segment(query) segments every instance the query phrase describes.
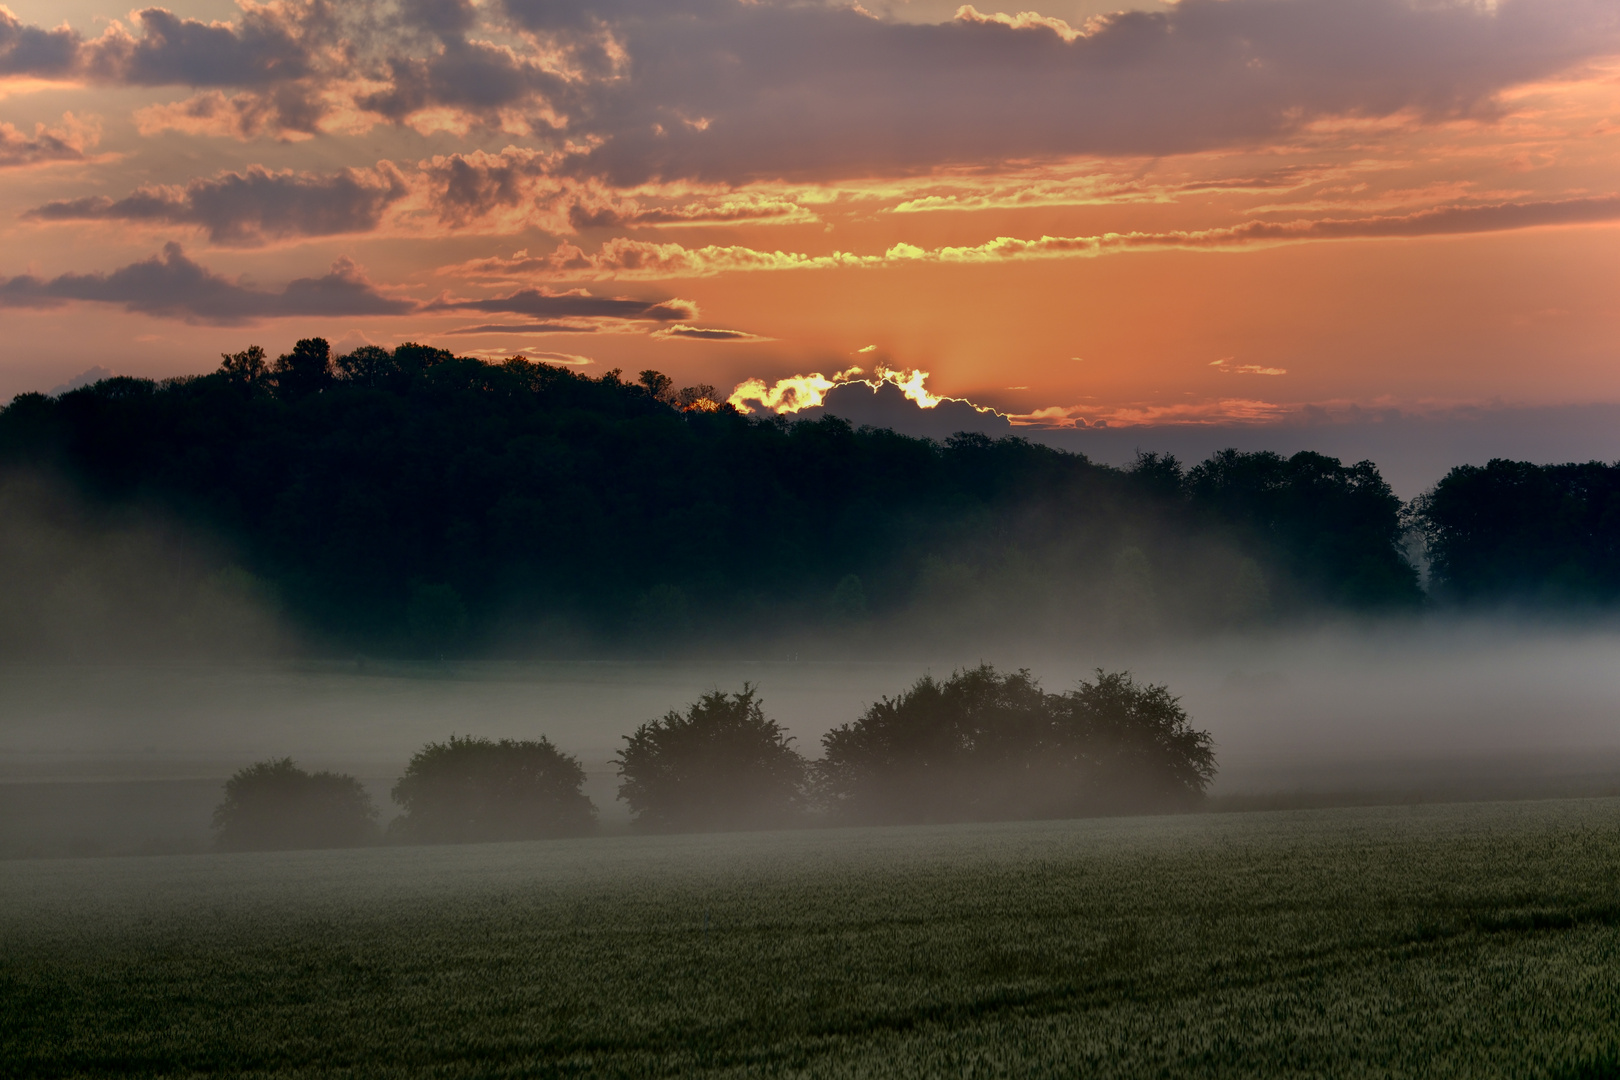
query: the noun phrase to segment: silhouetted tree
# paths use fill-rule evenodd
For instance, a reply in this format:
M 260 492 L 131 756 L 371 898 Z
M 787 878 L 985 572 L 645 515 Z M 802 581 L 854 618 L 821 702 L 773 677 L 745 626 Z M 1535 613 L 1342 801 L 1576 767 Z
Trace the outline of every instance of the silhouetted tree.
M 1127 673 L 1103 673 L 1064 696 L 1044 693 L 1026 669 L 1005 676 L 983 664 L 942 682 L 926 676 L 898 697 L 873 704 L 860 719 L 830 731 L 824 738 L 825 757 L 816 765 L 822 789 L 835 815 L 847 820 L 877 822 L 938 821 L 1070 816 L 1092 813 L 1183 808 L 1198 799 L 1214 773 L 1214 759 L 1208 734 L 1192 729 L 1183 710 L 1163 686 L 1138 686 Z
M 662 719 L 643 724 L 625 740 L 626 746 L 616 760 L 621 778 L 619 796 L 629 804 L 638 828 L 657 831 L 719 830 L 774 827 L 795 823 L 806 809 L 807 765 L 779 724 L 765 716 L 753 686 L 745 684 L 741 693 L 708 692 L 682 712 L 670 711 Z
M 1071 811 L 1182 809 L 1196 805 L 1217 772 L 1211 734 L 1194 728 L 1179 701 L 1164 685 L 1139 685 L 1128 672 L 1109 673 L 1098 668 L 1094 681 L 1084 681 L 1066 695 L 1047 697 L 1053 715 L 1052 748 L 1047 758 L 1073 786 L 1059 802 Z
M 255 386 L 261 383 L 267 378 L 269 371 L 266 352 L 260 345 L 250 345 L 247 349 L 233 354 L 222 354 L 221 372 L 234 381 L 246 385 Z
M 1287 458 L 1271 452 L 1243 453 L 1230 449 L 1218 452 L 1186 473 L 1184 485 L 1192 507 L 1267 553 L 1310 596 L 1354 609 L 1415 608 L 1422 600 L 1416 572 L 1402 549 L 1401 503 L 1370 460 L 1344 466 L 1338 459 L 1305 450 Z M 1142 460 L 1136 466 L 1152 485 L 1163 485 L 1170 472 L 1163 460 Z
M 351 776 L 324 771 L 311 774 L 297 767 L 290 758 L 256 763 L 237 772 L 225 784 L 225 797 L 212 814 L 217 846 L 231 851 L 358 846 L 377 839 L 376 809 L 360 782 Z
M 273 375 L 278 395 L 290 401 L 322 391 L 332 381 L 331 362 L 329 343 L 323 337 L 297 340 L 292 351 L 279 357 L 274 366 Z
M 389 825 L 392 832 L 411 841 L 431 843 L 521 840 L 581 835 L 595 828 L 595 807 L 581 789 L 586 776 L 577 759 L 556 749 L 547 738 L 519 741 L 451 736 L 447 742 L 429 742 L 411 758 L 404 775 L 390 793 L 405 812 Z
M 1594 462 L 1546 466 L 1494 458 L 1484 466 L 1460 466 L 1451 470 L 1432 491 L 1414 501 L 1413 516 L 1426 541 L 1435 593 L 1445 600 L 1461 603 L 1588 605 L 1620 599 L 1620 466 Z

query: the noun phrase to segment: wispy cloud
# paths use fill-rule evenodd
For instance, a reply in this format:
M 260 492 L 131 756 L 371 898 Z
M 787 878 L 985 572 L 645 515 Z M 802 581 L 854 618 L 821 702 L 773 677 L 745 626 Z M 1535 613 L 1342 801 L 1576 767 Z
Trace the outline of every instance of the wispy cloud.
M 1478 233 L 1620 221 L 1620 194 L 1578 198 L 1433 208 L 1402 215 L 1307 219 L 1284 222 L 1253 220 L 1237 225 L 1200 230 L 1110 233 L 1085 236 L 1024 238 L 1002 236 L 980 244 L 926 248 L 902 242 L 880 253 L 866 254 L 838 251 L 820 255 L 756 249 L 738 245 L 710 245 L 694 249 L 673 243 L 614 238 L 592 253 L 566 242 L 547 255 L 475 260 L 449 269 L 469 277 L 566 280 L 649 280 L 706 277 L 725 273 L 875 267 L 922 263 L 965 264 L 1048 259 L 1088 258 L 1121 252 L 1160 249 L 1220 250 L 1317 241 L 1401 238 Z

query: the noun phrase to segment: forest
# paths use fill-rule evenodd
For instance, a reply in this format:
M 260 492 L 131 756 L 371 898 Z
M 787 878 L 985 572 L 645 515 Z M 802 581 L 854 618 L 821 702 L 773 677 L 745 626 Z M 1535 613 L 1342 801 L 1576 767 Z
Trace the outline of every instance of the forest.
M 1458 467 L 1423 498 L 1404 506 L 1370 462 L 1347 464 L 1323 455 L 1222 452 L 1191 466 L 1151 452 L 1120 469 L 1026 440 L 961 433 L 941 443 L 826 418 L 814 422 L 739 414 L 707 386 L 679 388 L 657 371 L 592 377 L 518 358 L 494 364 L 415 344 L 332 355 L 324 339 L 306 339 L 278 359 L 255 347 L 225 357 L 216 373 L 156 381 L 116 376 L 54 397 L 25 393 L 0 412 L 0 470 L 43 478 L 75 492 L 77 521 L 133 506 L 210 540 L 199 556 L 212 580 L 275 607 L 315 649 L 434 656 L 537 647 L 655 649 L 819 634 L 848 641 L 1012 631 L 1085 637 L 1197 632 L 1327 615 L 1416 612 L 1431 604 L 1586 604 L 1612 600 L 1620 589 L 1620 470 L 1601 464 L 1544 467 L 1507 462 Z

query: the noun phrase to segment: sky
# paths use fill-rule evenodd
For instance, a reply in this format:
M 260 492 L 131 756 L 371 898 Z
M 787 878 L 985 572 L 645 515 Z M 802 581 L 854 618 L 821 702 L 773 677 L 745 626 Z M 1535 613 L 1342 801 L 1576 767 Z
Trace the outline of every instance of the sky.
M 1187 0 L 1134 6 L 1064 0 L 1027 12 L 922 0 L 268 0 L 204 0 L 136 11 L 92 0 L 13 0 L 0 17 L 0 398 L 110 372 L 161 377 L 213 369 L 221 352 L 324 335 L 339 349 L 416 340 L 491 359 L 517 354 L 590 373 L 655 368 L 756 411 L 828 408 L 828 391 L 938 409 L 943 402 L 989 426 L 1084 448 L 1300 443 L 1383 459 L 1412 488 L 1449 453 L 1620 457 L 1620 333 L 1620 7 L 1611 0 Z

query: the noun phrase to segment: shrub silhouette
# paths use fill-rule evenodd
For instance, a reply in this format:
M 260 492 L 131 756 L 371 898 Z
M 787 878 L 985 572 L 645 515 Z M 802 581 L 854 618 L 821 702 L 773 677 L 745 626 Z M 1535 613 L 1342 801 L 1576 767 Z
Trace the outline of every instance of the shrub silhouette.
M 445 743 L 429 742 L 411 758 L 404 775 L 390 792 L 405 813 L 389 826 L 396 835 L 418 842 L 466 842 L 534 839 L 579 835 L 594 829 L 596 808 L 580 789 L 586 776 L 577 759 L 556 749 L 547 739 L 516 741 L 452 736 Z
M 252 764 L 236 773 L 225 783 L 225 797 L 213 813 L 217 847 L 232 851 L 359 846 L 377 839 L 377 809 L 359 781 L 351 776 L 324 771 L 311 774 L 297 767 L 289 757 Z
M 1200 799 L 1215 770 L 1209 734 L 1192 728 L 1184 711 L 1164 686 L 1138 685 L 1128 673 L 1097 672 L 1096 679 L 1063 696 L 1044 693 L 1026 669 L 1003 676 L 987 665 L 956 673 L 944 683 L 926 676 L 905 693 L 873 704 L 861 718 L 824 736 L 825 757 L 816 766 L 821 789 L 836 817 L 860 822 L 910 822 L 1076 816 L 1098 813 L 1186 808 Z
M 629 804 L 637 827 L 653 831 L 718 830 L 777 827 L 795 822 L 805 811 L 808 765 L 779 725 L 765 716 L 754 687 L 745 683 L 742 692 L 728 695 L 716 689 L 704 695 L 683 713 L 673 710 L 659 720 L 646 723 L 625 739 L 627 745 L 616 760 L 622 780 L 618 796 Z

